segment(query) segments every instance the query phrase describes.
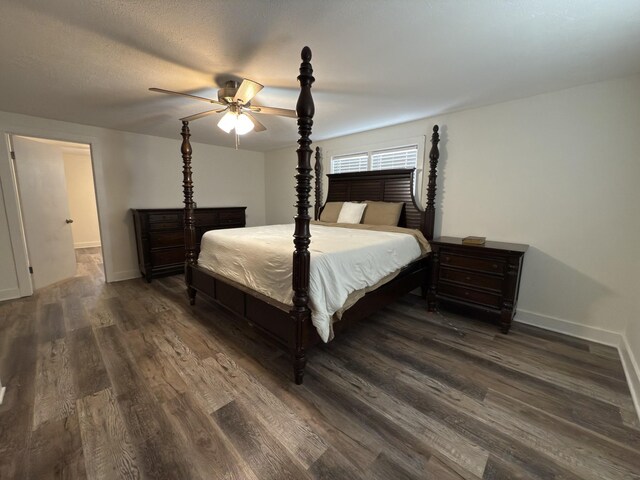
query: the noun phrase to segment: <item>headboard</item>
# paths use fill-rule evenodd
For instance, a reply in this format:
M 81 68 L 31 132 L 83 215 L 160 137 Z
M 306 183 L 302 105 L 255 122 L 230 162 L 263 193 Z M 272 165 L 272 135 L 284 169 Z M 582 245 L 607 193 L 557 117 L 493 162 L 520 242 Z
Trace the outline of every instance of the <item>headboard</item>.
M 413 177 L 416 169 L 400 169 L 332 174 L 328 174 L 329 184 L 326 202 L 353 201 L 362 201 L 369 200 L 374 201 L 405 202 L 399 222 L 399 226 L 421 230 L 428 240 L 433 239 L 435 215 L 435 201 L 437 166 L 439 155 L 438 146 L 439 138 L 437 124 L 433 130 L 431 151 L 429 155 L 430 161 L 427 194 L 427 207 L 424 211 L 416 202 L 414 194 L 414 184 Z M 316 189 L 320 188 L 321 182 L 317 174 L 316 179 Z

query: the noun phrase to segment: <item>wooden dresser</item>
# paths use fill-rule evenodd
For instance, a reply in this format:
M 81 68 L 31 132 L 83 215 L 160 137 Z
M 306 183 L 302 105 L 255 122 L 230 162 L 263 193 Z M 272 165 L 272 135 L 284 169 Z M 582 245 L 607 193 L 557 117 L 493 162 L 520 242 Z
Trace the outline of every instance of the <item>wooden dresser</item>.
M 154 278 L 184 272 L 185 254 L 183 208 L 174 209 L 132 209 L 140 271 L 149 283 Z M 199 249 L 200 239 L 206 231 L 216 229 L 245 227 L 245 213 L 246 207 L 217 207 L 213 208 L 195 208 L 196 241 Z
M 433 251 L 431 283 L 428 292 L 428 307 L 430 311 L 436 310 L 440 301 L 466 308 L 499 321 L 501 331 L 506 334 L 509 330 L 515 314 L 524 255 L 529 245 L 487 241 L 483 246 L 464 245 L 461 238 L 449 237 L 439 237 L 430 242 Z

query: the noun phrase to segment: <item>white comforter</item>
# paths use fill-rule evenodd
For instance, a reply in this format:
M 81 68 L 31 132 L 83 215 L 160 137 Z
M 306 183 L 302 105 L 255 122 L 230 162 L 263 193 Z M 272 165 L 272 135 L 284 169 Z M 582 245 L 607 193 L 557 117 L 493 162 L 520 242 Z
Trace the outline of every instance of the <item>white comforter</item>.
M 333 336 L 332 317 L 343 305 L 351 292 L 373 286 L 386 276 L 408 264 L 421 255 L 421 249 L 415 238 L 407 234 L 322 226 L 311 224 L 309 304 L 313 323 L 323 341 L 328 342 Z M 202 238 L 198 264 L 207 269 L 285 304 L 292 305 L 292 283 L 293 225 L 272 225 L 259 227 L 207 231 Z

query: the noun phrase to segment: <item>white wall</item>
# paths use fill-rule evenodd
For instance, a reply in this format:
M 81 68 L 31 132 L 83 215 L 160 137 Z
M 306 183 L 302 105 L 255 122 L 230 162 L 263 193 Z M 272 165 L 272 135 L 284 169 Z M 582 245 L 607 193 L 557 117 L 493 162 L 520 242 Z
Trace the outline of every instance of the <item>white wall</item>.
M 138 276 L 135 242 L 130 208 L 182 207 L 182 163 L 180 152 L 179 122 L 176 120 L 176 139 L 166 139 L 8 113 L 0 111 L 0 132 L 11 133 L 91 144 L 94 163 L 97 197 L 107 277 L 110 282 Z M 211 206 L 247 206 L 247 225 L 259 225 L 265 222 L 264 154 L 194 143 L 193 165 L 195 189 L 195 199 L 200 207 Z M 0 145 L 0 180 L 3 192 L 0 204 L 0 299 L 15 297 L 16 292 L 25 291 L 27 279 L 20 268 L 16 271 L 13 265 L 13 251 L 22 252 L 24 248 L 15 227 L 6 234 L 9 226 L 18 223 L 8 145 Z M 6 143 L 6 135 L 0 141 Z
M 442 133 L 441 156 L 438 181 L 436 234 L 456 236 L 477 235 L 492 239 L 530 244 L 526 255 L 519 301 L 518 319 L 608 343 L 616 343 L 625 329 L 630 348 L 640 360 L 640 280 L 640 257 L 637 247 L 640 236 L 640 188 L 640 75 L 627 78 L 592 84 L 528 98 L 460 112 L 320 142 L 325 152 L 345 149 L 419 135 L 429 135 L 433 124 L 440 124 Z M 266 160 L 267 223 L 290 223 L 294 213 L 293 170 L 296 158 L 292 148 L 267 153 Z M 325 156 L 325 173 L 329 172 L 329 159 Z
M 70 215 L 73 220 L 72 229 L 75 248 L 95 247 L 100 245 L 100 235 L 93 177 L 93 173 L 90 153 L 68 153 L 63 151 L 63 157 Z

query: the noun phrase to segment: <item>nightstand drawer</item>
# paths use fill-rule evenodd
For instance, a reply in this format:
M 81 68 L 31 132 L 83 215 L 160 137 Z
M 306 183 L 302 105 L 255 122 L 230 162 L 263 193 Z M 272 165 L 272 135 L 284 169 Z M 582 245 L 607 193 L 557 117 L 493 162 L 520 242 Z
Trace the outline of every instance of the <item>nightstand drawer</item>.
M 459 270 L 443 267 L 440 270 L 439 279 L 443 280 L 486 289 L 493 290 L 497 292 L 501 292 L 503 285 L 503 277 L 498 276 Z
M 438 293 L 444 295 L 468 302 L 480 304 L 495 308 L 500 308 L 501 304 L 501 295 L 493 294 L 486 292 L 482 292 L 451 284 L 444 282 L 438 282 Z
M 504 274 L 505 268 L 505 262 L 499 259 L 484 258 L 459 255 L 447 252 L 442 252 L 440 258 L 440 263 L 444 266 L 451 266 L 492 273 L 499 274 Z

